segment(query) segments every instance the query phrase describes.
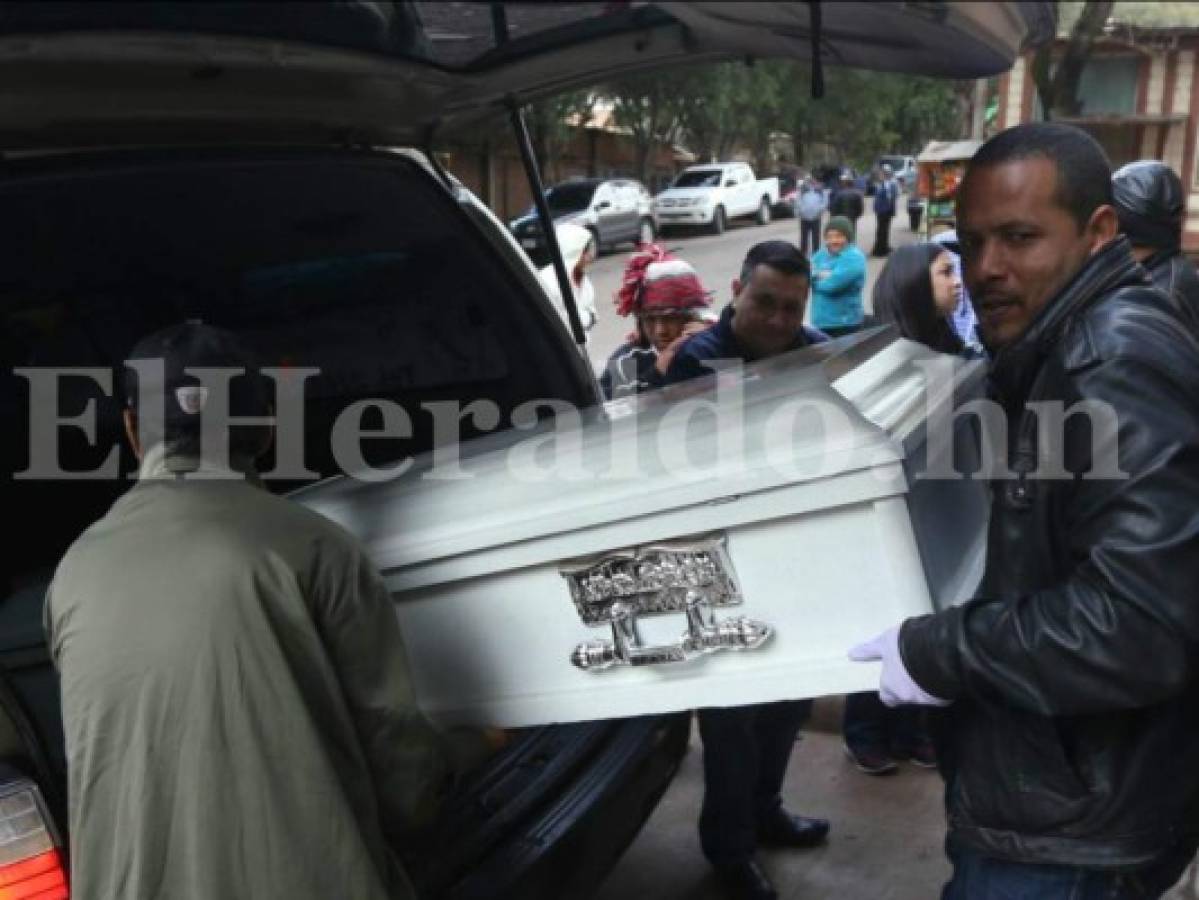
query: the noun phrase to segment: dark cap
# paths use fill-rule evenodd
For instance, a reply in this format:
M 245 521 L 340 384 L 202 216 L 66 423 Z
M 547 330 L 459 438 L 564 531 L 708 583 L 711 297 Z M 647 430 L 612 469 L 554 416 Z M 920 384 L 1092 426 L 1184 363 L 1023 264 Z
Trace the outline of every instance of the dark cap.
M 143 338 L 129 353 L 127 361 L 162 360 L 162 385 L 149 382 L 142 388 L 152 396 L 162 393 L 167 431 L 195 426 L 207 401 L 207 395 L 199 378 L 186 370 L 200 368 L 215 368 L 245 370 L 229 381 L 229 413 L 231 417 L 266 416 L 270 410 L 265 381 L 254 356 L 234 333 L 207 325 L 198 320 L 188 320 Z M 149 373 L 127 365 L 125 383 L 126 404 L 136 411 L 139 401 L 139 377 L 151 377 Z
M 1179 250 L 1186 207 L 1186 198 L 1181 179 L 1168 165 L 1156 160 L 1142 160 L 1127 164 L 1115 172 L 1112 178 L 1113 201 L 1119 218 L 1121 230 L 1134 244 L 1169 250 Z
M 763 264 L 782 272 L 793 275 L 802 275 L 806 277 L 810 276 L 810 267 L 808 259 L 796 245 L 784 240 L 769 240 L 753 245 L 747 253 L 742 266 L 742 281 L 746 280 L 756 266 Z

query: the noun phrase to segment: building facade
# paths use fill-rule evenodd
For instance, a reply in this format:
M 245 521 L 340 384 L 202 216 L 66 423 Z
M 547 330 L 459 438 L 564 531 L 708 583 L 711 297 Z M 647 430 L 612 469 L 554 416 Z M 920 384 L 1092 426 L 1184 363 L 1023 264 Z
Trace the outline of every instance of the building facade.
M 1079 89 L 1080 115 L 1056 118 L 1085 128 L 1104 146 L 1115 168 L 1135 159 L 1153 158 L 1167 162 L 1180 176 L 1189 193 L 1183 248 L 1190 254 L 1199 254 L 1199 177 L 1197 151 L 1199 144 L 1199 81 L 1195 78 L 1199 53 L 1199 27 L 1162 27 L 1154 28 L 1119 29 L 1096 44 L 1084 70 Z M 1032 74 L 1032 54 L 1018 58 L 1014 67 L 999 80 L 999 105 L 996 123 L 1001 129 L 1043 118 Z

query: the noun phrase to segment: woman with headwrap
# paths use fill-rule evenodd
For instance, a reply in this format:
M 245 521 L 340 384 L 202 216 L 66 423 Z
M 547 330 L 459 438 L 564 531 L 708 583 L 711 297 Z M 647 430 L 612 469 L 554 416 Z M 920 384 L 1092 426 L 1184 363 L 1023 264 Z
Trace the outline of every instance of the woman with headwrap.
M 708 327 L 711 294 L 704 289 L 694 269 L 686 262 L 675 257 L 658 244 L 645 244 L 629 259 L 622 280 L 622 285 L 615 298 L 618 316 L 634 316 L 636 325 L 628 340 L 611 355 L 599 379 L 606 400 L 614 399 L 658 387 L 676 351 L 686 339 Z
M 594 235 L 586 228 L 570 223 L 564 223 L 556 226 L 555 230 L 565 266 L 570 279 L 579 316 L 584 332 L 589 331 L 597 322 L 597 311 L 595 301 L 595 290 L 587 271 L 597 255 Z M 538 275 L 547 293 L 569 328 L 569 323 L 555 271 L 551 263 L 539 270 Z

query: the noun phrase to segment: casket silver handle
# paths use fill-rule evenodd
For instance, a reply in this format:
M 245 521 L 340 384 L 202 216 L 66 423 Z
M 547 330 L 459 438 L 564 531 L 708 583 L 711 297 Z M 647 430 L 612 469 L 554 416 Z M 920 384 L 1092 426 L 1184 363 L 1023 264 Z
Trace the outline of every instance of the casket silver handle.
M 601 670 L 616 666 L 639 666 L 681 662 L 715 651 L 753 649 L 762 645 L 772 634 L 771 625 L 745 617 L 716 620 L 703 592 L 687 591 L 685 612 L 688 628 L 675 644 L 642 646 L 637 629 L 635 612 L 629 604 L 618 602 L 611 605 L 609 616 L 613 639 L 580 643 L 571 654 L 570 659 L 575 666 L 584 670 Z

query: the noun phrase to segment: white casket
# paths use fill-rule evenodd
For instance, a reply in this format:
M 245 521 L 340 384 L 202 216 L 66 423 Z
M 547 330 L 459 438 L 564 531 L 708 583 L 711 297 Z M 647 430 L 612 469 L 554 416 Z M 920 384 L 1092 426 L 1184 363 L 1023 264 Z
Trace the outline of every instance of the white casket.
M 978 454 L 970 418 L 951 416 L 955 405 L 980 393 L 982 363 L 961 363 L 879 329 L 673 388 L 459 445 L 455 454 L 420 457 L 401 477 L 383 484 L 340 478 L 297 493 L 295 498 L 344 525 L 365 542 L 393 592 L 421 706 L 438 721 L 512 727 L 847 693 L 877 685 L 877 666 L 849 663 L 846 648 L 901 620 L 968 598 L 981 573 L 987 513 L 987 492 L 978 478 L 919 478 L 919 472 L 972 472 Z

